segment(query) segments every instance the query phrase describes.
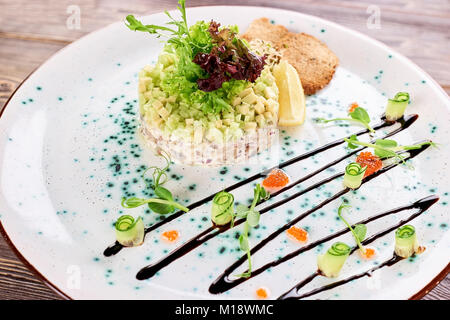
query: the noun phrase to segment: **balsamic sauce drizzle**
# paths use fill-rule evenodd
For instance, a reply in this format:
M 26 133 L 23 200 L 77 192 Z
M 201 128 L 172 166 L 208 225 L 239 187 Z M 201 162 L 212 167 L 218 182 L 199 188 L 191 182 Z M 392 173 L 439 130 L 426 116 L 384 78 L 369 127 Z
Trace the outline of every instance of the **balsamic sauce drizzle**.
M 274 260 L 251 272 L 251 276 L 247 278 L 238 278 L 231 281 L 228 277 L 234 268 L 230 267 L 211 284 L 209 291 L 210 293 L 215 294 L 222 293 L 262 273 L 268 269 L 281 264 L 297 256 L 302 253 L 313 249 L 319 245 L 329 241 L 351 231 L 347 228 L 344 229 L 322 238 L 300 248 L 290 253 L 279 259 Z M 364 246 L 387 234 L 414 219 L 430 208 L 435 203 L 440 199 L 435 194 L 421 199 L 411 204 L 400 207 L 372 216 L 354 224 L 353 227 L 357 224 L 367 224 L 381 218 L 407 210 L 415 209 L 419 209 L 418 211 L 411 215 L 406 219 L 400 221 L 396 224 L 384 230 L 369 237 L 362 242 Z M 292 292 L 296 292 L 305 285 L 314 279 L 320 273 L 316 272 L 298 284 L 288 292 L 290 292 L 289 296 L 293 296 Z M 358 246 L 352 248 L 350 255 L 357 250 Z
M 347 278 L 312 290 L 304 294 L 299 295 L 291 291 L 287 292 L 278 298 L 278 300 L 297 300 L 311 296 L 317 294 L 321 292 L 326 291 L 345 284 L 352 281 L 366 276 L 371 277 L 373 272 L 384 267 L 389 267 L 403 260 L 403 258 L 399 257 L 394 253 L 393 257 L 374 267 L 366 271 Z M 312 281 L 316 276 L 321 275 L 317 272 L 306 279 L 310 280 L 308 282 Z M 297 288 L 293 288 L 294 291 Z
M 153 264 L 146 266 L 139 271 L 135 277 L 139 280 L 144 280 L 153 277 L 159 271 L 174 261 L 188 253 L 210 239 L 230 229 L 230 224 L 222 226 L 212 226 L 191 239 L 170 253 L 165 257 Z M 267 237 L 250 250 L 251 254 L 255 253 L 281 233 L 307 216 L 350 191 L 350 188 L 345 188 L 322 202 L 315 207 L 305 212 Z M 323 180 L 278 202 L 272 204 L 260 210 L 260 214 L 262 214 L 284 204 L 299 196 L 335 179 L 344 175 L 343 172 L 334 175 Z M 363 184 L 390 170 L 398 165 L 398 163 L 394 163 L 383 168 L 371 175 L 363 179 L 362 184 Z M 404 159 L 405 161 L 413 158 L 429 147 L 429 145 L 423 145 L 421 148 L 408 151 L 408 155 Z M 236 261 L 227 271 L 232 270 L 247 260 L 246 254 Z M 240 225 L 246 219 L 240 219 L 235 222 L 234 226 Z
M 295 163 L 303 160 L 344 143 L 344 138 L 329 143 L 279 164 L 278 168 L 283 168 Z M 338 163 L 364 149 L 366 147 L 361 147 L 335 160 L 313 172 L 305 176 L 272 195 L 272 198 L 283 192 L 308 179 L 328 168 Z M 418 114 L 413 114 L 404 117 L 397 121 L 400 123 L 400 127 L 385 135 L 383 139 L 390 137 L 407 128 L 415 122 L 418 118 Z M 238 182 L 224 189 L 224 191 L 229 192 L 255 180 L 266 176 L 268 172 L 277 167 L 272 167 L 272 168 L 265 170 L 246 179 Z M 145 234 L 146 234 L 162 226 L 186 213 L 183 211 L 179 211 L 145 229 Z M 124 247 L 117 241 L 104 250 L 103 254 L 107 257 L 117 254 Z M 202 199 L 187 206 L 190 211 L 214 199 L 215 193 Z M 378 130 L 395 124 L 395 122 L 390 122 L 386 121 L 384 116 L 380 119 L 383 121 L 373 127 L 374 130 Z M 366 129 L 355 133 L 355 135 L 359 136 L 370 132 Z M 215 227 L 211 227 L 203 231 L 207 233 L 212 231 Z

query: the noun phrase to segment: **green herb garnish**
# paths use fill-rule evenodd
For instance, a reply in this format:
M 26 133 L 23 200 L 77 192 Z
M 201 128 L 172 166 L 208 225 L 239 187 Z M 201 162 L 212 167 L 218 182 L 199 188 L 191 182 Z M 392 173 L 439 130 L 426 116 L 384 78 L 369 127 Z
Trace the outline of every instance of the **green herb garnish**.
M 234 275 L 237 277 L 243 277 L 247 278 L 251 276 L 252 265 L 251 262 L 251 256 L 248 238 L 248 235 L 250 228 L 255 227 L 259 224 L 260 214 L 255 208 L 258 203 L 263 200 L 267 200 L 271 195 L 258 183 L 254 189 L 254 197 L 252 203 L 250 207 L 246 207 L 245 205 L 238 205 L 236 209 L 236 213 L 235 217 L 241 218 L 245 218 L 246 220 L 244 223 L 244 229 L 242 233 L 239 238 L 240 249 L 247 253 L 248 263 L 248 270 L 242 274 Z M 235 222 L 233 218 L 232 223 Z
M 199 89 L 198 81 L 208 79 L 210 75 L 208 71 L 203 69 L 200 65 L 194 62 L 194 58 L 199 54 L 203 53 L 210 54 L 215 44 L 209 29 L 211 24 L 204 21 L 199 21 L 192 26 L 188 27 L 186 15 L 185 0 L 179 0 L 179 4 L 178 9 L 181 14 L 181 20 L 176 19 L 166 11 L 165 13 L 170 20 L 165 26 L 161 26 L 150 24 L 145 24 L 138 20 L 132 14 L 126 17 L 126 25 L 130 30 L 143 32 L 147 32 L 158 37 L 163 37 L 167 39 L 166 44 L 163 50 L 163 54 L 167 54 L 173 57 L 175 61 L 170 70 L 164 69 L 164 77 L 158 78 L 158 85 L 161 90 L 171 96 L 175 96 L 180 97 L 181 101 L 192 106 L 200 106 L 201 110 L 204 114 L 218 114 L 232 109 L 231 103 L 231 99 L 244 90 L 248 82 L 244 80 L 230 79 L 223 83 L 219 89 L 207 92 Z M 229 28 L 233 33 L 238 34 L 238 28 L 234 26 Z
M 397 152 L 401 151 L 416 150 L 421 148 L 426 145 L 429 145 L 435 147 L 438 145 L 432 141 L 428 141 L 412 145 L 406 145 L 402 146 L 398 144 L 395 140 L 387 139 L 377 139 L 374 144 L 361 141 L 360 142 L 355 134 L 349 137 L 344 139 L 348 144 L 347 146 L 351 149 L 355 149 L 359 146 L 363 146 L 373 148 L 375 155 L 382 159 L 390 158 L 394 158 L 399 162 L 406 162 L 403 160 L 407 157 L 397 153 Z
M 135 208 L 145 204 L 154 212 L 160 214 L 167 214 L 173 212 L 176 208 L 183 211 L 188 212 L 188 208 L 174 201 L 172 193 L 167 189 L 161 186 L 163 184 L 168 181 L 167 175 L 166 173 L 170 165 L 170 158 L 168 154 L 161 153 L 160 156 L 166 160 L 166 166 L 162 168 L 155 166 L 150 167 L 143 172 L 142 177 L 148 188 L 152 188 L 157 198 L 152 198 L 146 199 L 134 197 L 128 198 L 123 198 L 121 204 L 125 208 Z M 145 176 L 149 170 L 153 170 L 152 176 L 153 178 L 153 184 L 149 184 Z
M 361 243 L 365 238 L 367 230 L 367 227 L 363 224 L 356 224 L 354 228 L 346 221 L 342 215 L 342 210 L 346 208 L 352 207 L 343 203 L 339 206 L 338 211 L 338 215 L 339 217 L 345 224 L 349 229 L 353 235 L 354 238 L 360 250 L 361 254 L 365 254 L 365 250 Z
M 146 169 L 141 176 L 148 188 L 155 189 L 159 187 L 168 181 L 167 170 L 169 169 L 171 161 L 170 159 L 170 155 L 165 152 L 166 151 L 161 151 L 160 155 L 166 162 L 166 166 L 162 168 L 156 166 L 152 166 Z M 150 170 L 153 170 L 152 175 L 153 180 L 153 185 L 150 185 L 145 177 L 146 175 Z
M 350 118 L 335 118 L 331 119 L 319 118 L 315 120 L 318 122 L 323 123 L 327 123 L 337 121 L 345 121 L 356 122 L 361 124 L 369 130 L 370 132 L 375 133 L 375 131 L 370 125 L 370 118 L 367 112 L 364 108 L 358 106 L 352 111 L 348 113 L 348 114 Z

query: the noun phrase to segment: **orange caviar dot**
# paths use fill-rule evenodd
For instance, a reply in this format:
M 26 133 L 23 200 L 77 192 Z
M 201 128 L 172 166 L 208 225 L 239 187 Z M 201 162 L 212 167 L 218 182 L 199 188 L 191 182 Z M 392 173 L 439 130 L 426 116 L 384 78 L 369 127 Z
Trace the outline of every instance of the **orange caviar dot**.
M 288 236 L 293 239 L 300 242 L 306 242 L 308 237 L 308 233 L 304 229 L 296 227 L 297 226 L 293 226 L 286 231 Z
M 267 299 L 269 294 L 268 295 L 268 290 L 265 288 L 258 288 L 256 291 L 256 297 L 259 299 Z
M 372 248 L 365 248 L 365 250 L 363 254 L 362 253 L 363 258 L 368 259 L 369 259 L 373 258 L 375 254 L 375 250 Z
M 422 246 L 418 246 L 418 247 L 415 252 L 417 254 L 419 254 L 423 253 L 426 249 L 426 247 Z
M 275 192 L 281 189 L 286 186 L 289 182 L 289 178 L 285 172 L 283 170 L 279 169 L 273 169 L 267 177 L 263 180 L 262 185 L 267 191 L 271 192 Z
M 358 156 L 356 160 L 356 162 L 360 164 L 361 168 L 362 167 L 368 166 L 365 172 L 364 177 L 366 177 L 376 172 L 382 168 L 382 162 L 379 157 L 378 157 L 374 155 L 370 152 L 361 152 Z
M 354 102 L 350 104 L 348 111 L 350 113 L 354 111 L 355 109 L 359 107 L 359 105 L 355 102 Z
M 172 231 L 165 231 L 162 235 L 162 239 L 168 242 L 173 242 L 177 240 L 179 236 L 179 235 L 178 231 L 174 230 L 170 230 Z

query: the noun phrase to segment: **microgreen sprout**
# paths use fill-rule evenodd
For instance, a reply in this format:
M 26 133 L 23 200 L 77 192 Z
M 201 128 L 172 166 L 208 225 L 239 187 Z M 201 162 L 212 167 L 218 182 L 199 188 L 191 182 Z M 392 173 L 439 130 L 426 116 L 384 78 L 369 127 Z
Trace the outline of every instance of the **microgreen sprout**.
M 167 214 L 174 211 L 176 208 L 183 211 L 188 212 L 188 208 L 179 204 L 175 201 L 171 192 L 162 186 L 162 185 L 168 181 L 167 172 L 171 163 L 169 155 L 166 153 L 161 153 L 160 156 L 166 160 L 166 166 L 162 168 L 155 166 L 150 167 L 143 172 L 142 177 L 147 187 L 153 190 L 157 198 L 152 198 L 146 199 L 134 197 L 128 198 L 123 198 L 121 204 L 125 208 L 135 208 L 145 204 L 149 207 L 150 210 L 159 214 Z M 153 170 L 152 177 L 153 177 L 152 184 L 149 184 L 145 176 L 149 170 Z
M 254 197 L 252 203 L 250 207 L 246 207 L 245 205 L 238 205 L 236 208 L 236 212 L 235 217 L 240 218 L 245 218 L 246 220 L 244 223 L 244 229 L 242 233 L 239 238 L 240 249 L 245 252 L 246 252 L 248 260 L 248 270 L 241 274 L 236 275 L 236 277 L 250 277 L 252 268 L 251 260 L 251 256 L 248 238 L 248 235 L 250 228 L 255 227 L 259 224 L 260 214 L 255 208 L 258 203 L 263 200 L 267 200 L 271 195 L 258 183 L 254 189 Z M 234 218 L 231 223 L 234 224 Z
M 322 118 L 317 118 L 316 121 L 320 123 L 327 123 L 337 121 L 347 121 L 360 123 L 372 133 L 375 133 L 375 131 L 370 125 L 370 118 L 367 112 L 364 108 L 358 106 L 354 109 L 348 113 L 349 117 L 350 118 L 343 118 L 345 117 L 339 118 L 328 119 Z
M 354 228 L 343 218 L 342 213 L 343 209 L 347 208 L 351 208 L 351 206 L 343 203 L 339 206 L 338 211 L 338 215 L 339 217 L 345 224 L 350 230 L 358 246 L 361 253 L 361 254 L 365 255 L 365 249 L 361 243 L 363 241 L 364 241 L 366 235 L 367 229 L 366 225 L 362 224 L 358 224 L 354 226 Z
M 348 143 L 348 148 L 355 149 L 359 146 L 363 146 L 373 148 L 375 155 L 382 159 L 392 158 L 399 162 L 405 163 L 406 156 L 404 156 L 396 152 L 402 151 L 415 150 L 422 148 L 424 146 L 429 145 L 433 147 L 437 147 L 437 144 L 431 141 L 427 141 L 419 143 L 412 145 L 406 145 L 402 146 L 398 144 L 395 140 L 385 139 L 377 139 L 374 143 L 370 143 L 359 141 L 356 135 L 353 135 L 348 138 L 343 139 Z
M 171 162 L 170 155 L 164 151 L 161 151 L 160 155 L 166 162 L 166 166 L 162 168 L 156 166 L 152 166 L 146 169 L 141 176 L 148 188 L 154 189 L 162 185 L 168 181 L 167 173 L 166 173 L 169 168 Z M 149 185 L 146 178 L 145 177 L 148 171 L 151 171 L 149 170 L 153 170 L 152 176 L 154 185 Z
M 177 7 L 180 12 L 182 17 L 182 21 L 178 21 L 173 18 L 168 11 L 165 10 L 164 13 L 168 16 L 171 21 L 166 24 L 169 25 L 173 25 L 178 29 L 173 29 L 168 27 L 149 24 L 150 25 L 145 25 L 140 21 L 136 19 L 133 15 L 129 15 L 125 18 L 128 24 L 125 25 L 131 30 L 134 31 L 138 31 L 147 32 L 151 34 L 156 34 L 158 38 L 162 36 L 167 38 L 169 35 L 165 33 L 162 33 L 162 31 L 166 32 L 178 38 L 177 41 L 181 40 L 183 36 L 190 37 L 188 28 L 187 23 L 185 5 L 185 0 L 180 0 Z

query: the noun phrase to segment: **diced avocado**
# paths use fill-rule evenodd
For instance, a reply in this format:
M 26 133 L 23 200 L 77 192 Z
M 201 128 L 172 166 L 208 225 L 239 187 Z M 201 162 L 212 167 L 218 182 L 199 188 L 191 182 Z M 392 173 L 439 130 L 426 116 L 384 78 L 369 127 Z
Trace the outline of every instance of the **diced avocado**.
M 149 77 L 141 77 L 139 80 L 139 84 L 138 89 L 140 94 L 141 93 L 146 92 L 148 90 L 148 86 L 152 81 L 153 80 Z
M 261 114 L 264 113 L 265 109 L 265 108 L 264 104 L 260 101 L 256 101 L 258 102 L 254 105 L 255 110 L 257 114 Z
M 165 106 L 166 110 L 170 113 L 173 113 L 171 112 L 175 109 L 175 105 L 172 104 L 167 102 L 167 98 L 166 100 L 166 102 Z
M 155 108 L 157 110 L 158 110 L 164 107 L 163 106 L 163 105 L 161 101 L 157 100 L 155 100 L 152 105 L 154 109 Z
M 238 112 L 244 115 L 248 114 L 249 110 L 249 104 L 245 103 L 243 103 L 237 106 L 237 108 Z
M 274 118 L 272 113 L 267 111 L 267 112 L 264 113 L 264 116 L 266 120 L 270 122 L 274 122 L 273 119 Z
M 244 120 L 244 124 L 250 121 L 252 121 L 254 117 L 250 116 L 251 115 L 247 115 L 245 116 L 243 122 Z
M 250 121 L 245 123 L 244 128 L 247 131 L 251 131 L 256 129 L 257 125 L 257 123 L 255 122 L 250 122 Z
M 257 97 L 253 91 L 247 95 L 246 96 L 242 98 L 242 102 L 244 102 L 248 104 L 252 104 L 256 102 L 257 101 Z
M 231 105 L 235 107 L 241 103 L 241 97 L 239 96 L 237 96 L 233 98 L 231 103 L 233 104 Z
M 272 99 L 268 99 L 267 101 L 266 99 L 266 107 L 267 111 L 269 111 L 275 114 L 278 113 L 279 105 L 278 101 L 276 101 Z
M 148 91 L 144 93 L 144 95 L 147 100 L 147 101 L 153 98 L 152 93 L 152 91 Z
M 171 65 L 175 62 L 175 58 L 173 54 L 163 52 L 158 58 L 158 63 L 162 64 L 163 68 L 166 68 Z
M 243 98 L 251 93 L 253 93 L 253 89 L 250 87 L 243 90 L 243 91 L 239 93 L 239 97 Z
M 264 92 L 267 86 L 266 85 L 263 81 L 257 81 L 254 87 L 254 91 L 259 95 Z
M 158 112 L 161 117 L 165 120 L 167 120 L 170 114 L 164 107 L 162 107 L 158 109 Z
M 175 103 L 177 99 L 177 97 L 175 96 L 170 96 L 167 98 L 167 102 L 171 103 Z
M 263 115 L 260 114 L 256 116 L 255 119 L 258 124 L 259 127 L 264 127 L 265 125 L 265 119 Z
M 266 87 L 264 90 L 264 95 L 266 99 L 276 99 L 276 95 L 274 91 L 273 91 L 271 87 Z
M 199 121 L 195 121 L 194 124 L 194 143 L 197 144 L 201 143 L 203 139 L 203 126 L 201 122 Z
M 146 75 L 150 73 L 151 73 L 154 68 L 152 65 L 147 65 L 142 69 L 142 73 L 143 71 L 145 75 Z

